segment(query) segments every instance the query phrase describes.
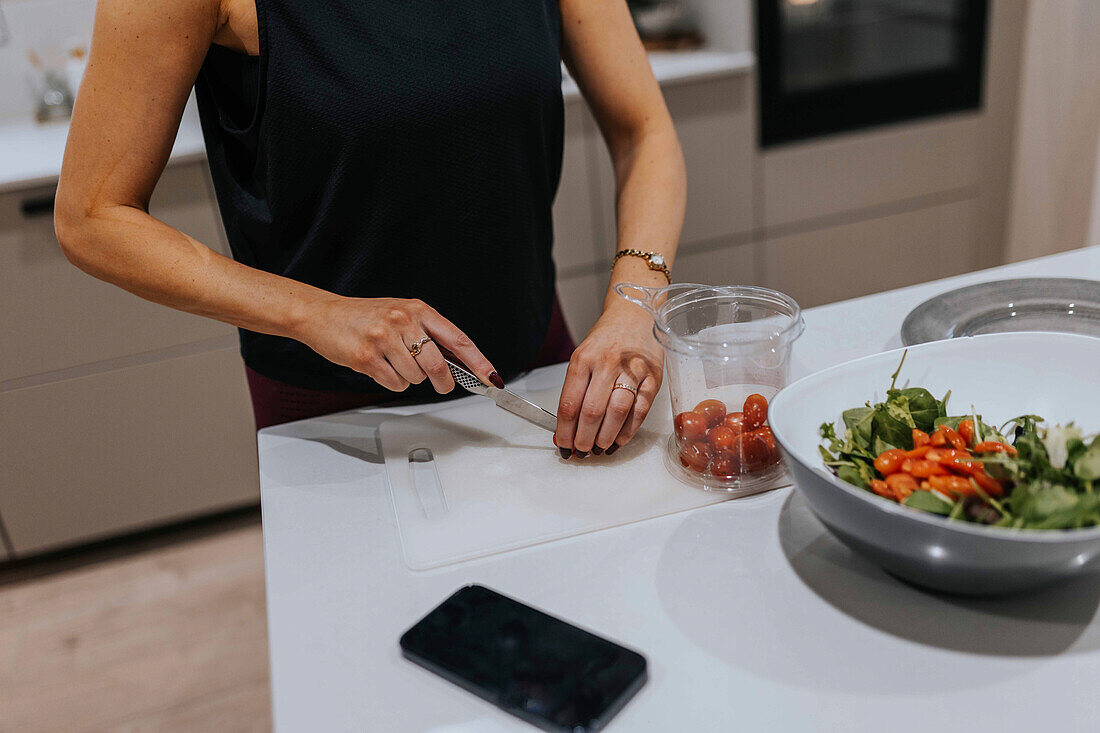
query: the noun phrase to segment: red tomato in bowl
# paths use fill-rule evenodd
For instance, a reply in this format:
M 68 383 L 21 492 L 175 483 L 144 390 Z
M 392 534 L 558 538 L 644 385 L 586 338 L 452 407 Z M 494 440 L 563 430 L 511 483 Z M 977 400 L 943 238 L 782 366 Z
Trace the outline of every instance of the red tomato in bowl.
M 694 409 L 695 412 L 703 416 L 707 423 L 707 427 L 714 427 L 720 424 L 726 416 L 726 405 L 717 399 L 707 399 L 699 403 Z
M 701 441 L 706 437 L 707 429 L 707 425 L 706 418 L 695 412 L 682 412 L 674 417 L 674 428 L 677 435 L 681 440 L 692 441 Z
M 751 394 L 745 401 L 743 408 L 745 430 L 749 431 L 757 429 L 765 424 L 767 417 L 768 404 L 766 398 L 759 394 Z
M 679 456 L 682 465 L 690 469 L 700 473 L 706 470 L 712 456 L 713 452 L 709 445 L 704 442 L 689 442 L 681 448 Z

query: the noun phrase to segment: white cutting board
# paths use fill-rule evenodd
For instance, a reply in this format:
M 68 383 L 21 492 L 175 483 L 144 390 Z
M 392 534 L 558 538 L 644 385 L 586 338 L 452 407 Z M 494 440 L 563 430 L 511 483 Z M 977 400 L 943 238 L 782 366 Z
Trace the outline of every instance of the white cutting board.
M 663 388 L 643 428 L 632 442 L 612 456 L 590 456 L 582 460 L 562 461 L 549 433 L 497 407 L 488 398 L 472 396 L 433 411 L 387 421 L 380 426 L 381 441 L 405 560 L 411 569 L 422 570 L 716 503 L 730 498 L 727 494 L 706 491 L 684 484 L 672 476 L 664 466 L 663 445 L 671 429 L 671 410 L 667 391 Z M 556 407 L 566 367 L 538 371 L 513 390 L 553 411 Z M 425 448 L 432 452 L 438 485 L 431 481 L 431 464 L 410 464 L 410 451 Z

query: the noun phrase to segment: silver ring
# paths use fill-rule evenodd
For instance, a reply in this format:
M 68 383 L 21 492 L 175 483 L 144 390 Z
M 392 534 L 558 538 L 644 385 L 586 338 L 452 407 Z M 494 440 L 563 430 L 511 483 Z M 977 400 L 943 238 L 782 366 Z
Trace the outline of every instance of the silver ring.
M 632 393 L 635 398 L 637 397 L 637 388 L 625 383 L 618 382 L 613 386 L 613 391 L 616 389 L 624 389 Z
M 429 336 L 424 336 L 409 347 L 409 353 L 414 357 L 418 356 L 421 353 L 423 345 L 434 340 Z

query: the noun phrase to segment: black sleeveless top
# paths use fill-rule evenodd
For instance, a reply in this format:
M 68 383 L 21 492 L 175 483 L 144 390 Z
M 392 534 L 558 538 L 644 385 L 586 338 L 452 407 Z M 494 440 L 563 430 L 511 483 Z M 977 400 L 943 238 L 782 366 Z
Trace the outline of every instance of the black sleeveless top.
M 260 54 L 252 58 L 212 46 L 195 86 L 215 190 L 233 255 L 242 263 L 347 296 L 421 298 L 465 331 L 507 379 L 529 364 L 546 334 L 554 295 L 551 208 L 562 168 L 562 115 L 559 14 L 556 0 L 329 0 L 319 3 L 296 0 L 257 0 Z M 302 388 L 363 392 L 384 391 L 368 377 L 331 363 L 297 341 L 241 330 L 244 362 L 261 374 Z

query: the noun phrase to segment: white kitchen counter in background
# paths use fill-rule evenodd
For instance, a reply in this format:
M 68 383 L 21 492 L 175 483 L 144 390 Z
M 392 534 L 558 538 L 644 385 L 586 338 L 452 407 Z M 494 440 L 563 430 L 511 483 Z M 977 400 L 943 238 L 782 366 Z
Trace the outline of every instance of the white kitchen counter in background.
M 533 729 L 400 657 L 399 634 L 467 582 L 483 584 L 643 651 L 649 660 L 650 681 L 610 725 L 610 731 L 946 731 L 1085 730 L 1096 727 L 1090 701 L 1100 672 L 1100 591 L 1094 579 L 1036 595 L 998 600 L 959 599 L 917 591 L 852 554 L 819 524 L 796 492 L 782 490 L 424 572 L 412 572 L 403 564 L 385 472 L 377 452 L 376 428 L 388 412 L 367 409 L 270 428 L 258 434 L 274 718 L 277 731 L 436 731 L 480 733 Z M 808 310 L 806 334 L 794 345 L 793 378 L 900 345 L 899 329 L 904 316 L 924 299 L 958 286 L 1005 277 L 1060 276 L 1100 278 L 1100 248 L 1090 248 Z
M 730 52 L 705 50 L 677 52 L 651 52 L 649 56 L 650 64 L 656 78 L 662 86 L 688 81 L 699 80 L 748 72 L 755 68 L 756 57 L 754 52 Z M 576 83 L 565 71 L 563 66 L 563 95 L 567 101 L 581 96 Z
M 9 120 L 0 121 L 0 193 L 4 192 L 54 184 L 59 174 L 69 126 L 63 122 L 39 124 L 31 120 Z M 205 150 L 196 107 L 192 97 L 185 110 L 171 155 L 170 164 L 192 161 L 205 157 Z
M 0 120 L 0 193 L 54 183 L 59 174 L 68 128 L 64 123 L 40 125 L 30 120 L 7 120 Z M 652 53 L 650 59 L 655 75 L 663 85 L 746 72 L 754 67 L 755 55 L 750 52 L 731 53 L 701 50 L 697 51 Z M 192 97 L 182 120 L 170 160 L 171 164 L 199 159 L 206 155 L 197 112 Z M 579 91 L 574 81 L 566 76 L 563 82 L 563 94 L 567 100 L 579 97 Z

